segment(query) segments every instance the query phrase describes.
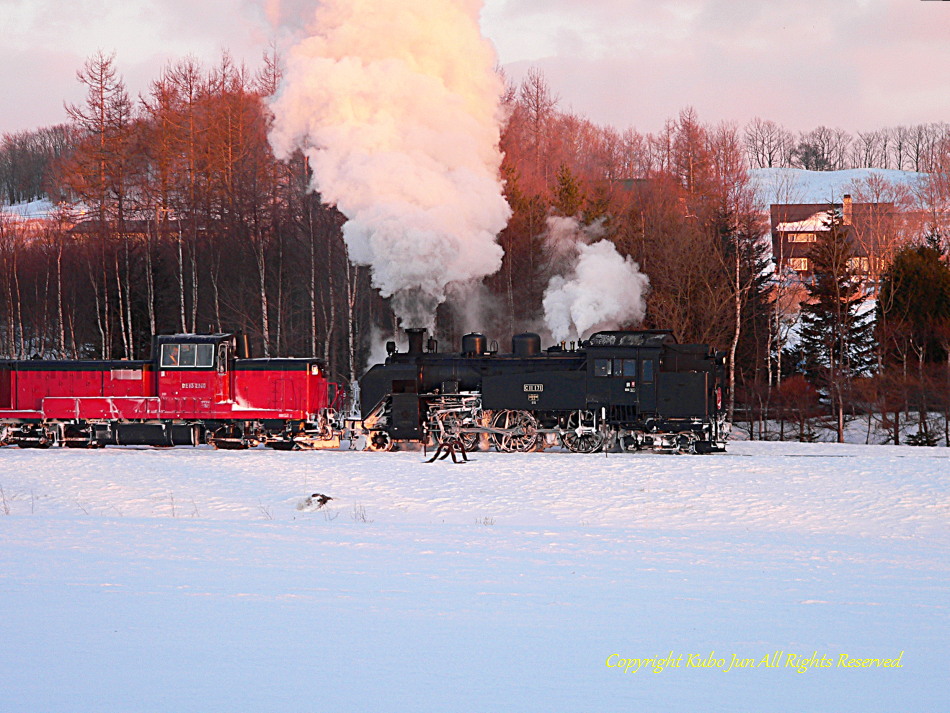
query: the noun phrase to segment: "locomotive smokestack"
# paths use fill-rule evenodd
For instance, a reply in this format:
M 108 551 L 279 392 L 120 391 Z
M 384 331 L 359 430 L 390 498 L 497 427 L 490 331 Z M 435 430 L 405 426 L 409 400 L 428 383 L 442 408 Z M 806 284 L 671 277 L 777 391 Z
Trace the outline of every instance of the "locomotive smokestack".
M 409 343 L 408 354 L 419 354 L 423 353 L 423 347 L 425 339 L 426 329 L 424 328 L 411 328 L 405 330 L 408 337 Z

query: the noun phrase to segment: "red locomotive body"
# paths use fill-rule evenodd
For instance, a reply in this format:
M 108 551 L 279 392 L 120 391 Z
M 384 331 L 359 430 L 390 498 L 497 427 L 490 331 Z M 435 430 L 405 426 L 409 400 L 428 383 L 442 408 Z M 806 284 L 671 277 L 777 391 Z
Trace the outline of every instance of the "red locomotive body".
M 343 394 L 336 384 L 328 381 L 319 360 L 302 358 L 254 359 L 238 354 L 238 339 L 232 334 L 157 336 L 151 361 L 50 361 L 46 360 L 0 361 L 0 425 L 3 440 L 25 447 L 45 447 L 58 443 L 70 446 L 125 445 L 194 445 L 207 441 L 219 447 L 244 447 L 262 442 L 276 448 L 320 447 L 335 444 L 330 421 Z

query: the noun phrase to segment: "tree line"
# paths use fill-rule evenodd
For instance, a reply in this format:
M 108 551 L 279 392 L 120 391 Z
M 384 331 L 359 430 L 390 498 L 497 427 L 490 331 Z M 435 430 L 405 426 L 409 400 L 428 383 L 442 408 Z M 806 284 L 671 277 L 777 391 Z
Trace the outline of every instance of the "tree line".
M 302 155 L 276 160 L 266 138 L 273 118 L 267 103 L 281 82 L 280 57 L 270 51 L 255 72 L 234 63 L 226 54 L 211 68 L 189 58 L 170 64 L 142 96 L 129 97 L 112 55 L 96 54 L 77 73 L 88 94 L 82 104 L 69 107 L 70 124 L 32 133 L 64 137 L 36 144 L 37 185 L 3 172 L 4 200 L 26 200 L 44 193 L 60 205 L 53 219 L 36 223 L 0 219 L 0 353 L 9 358 L 146 358 L 155 333 L 238 330 L 250 335 L 259 355 L 320 356 L 338 379 L 352 380 L 377 356 L 370 353 L 396 326 L 391 308 L 370 286 L 367 269 L 350 264 L 340 230 L 345 218 L 308 189 L 311 171 Z M 866 287 L 856 275 L 822 281 L 818 258 L 814 285 L 826 290 L 808 295 L 774 270 L 770 258 L 769 231 L 751 181 L 750 126 L 704 124 L 689 107 L 654 133 L 616 130 L 563 110 L 541 72 L 531 70 L 521 82 L 511 82 L 503 99 L 508 118 L 502 133 L 504 191 L 514 214 L 498 239 L 506 251 L 501 271 L 485 280 L 483 329 L 501 344 L 518 332 L 538 329 L 550 266 L 542 241 L 550 215 L 569 217 L 596 229 L 651 278 L 644 327 L 670 329 L 681 342 L 711 343 L 728 353 L 730 416 L 754 437 L 810 437 L 823 422 L 840 434 L 844 421 L 873 412 L 886 430 L 908 413 L 947 413 L 950 369 L 942 334 L 950 315 L 921 326 L 903 294 L 946 270 L 945 239 L 938 232 L 908 250 L 934 250 L 926 279 L 912 271 L 885 277 L 878 315 L 862 313 L 877 326 L 836 318 L 860 308 Z M 454 344 L 468 304 L 440 306 L 436 323 L 442 344 Z M 945 197 L 947 145 L 943 140 L 934 149 L 932 193 Z M 845 240 L 829 265 L 849 267 Z M 861 357 L 842 359 L 843 344 L 862 350 Z M 910 258 L 898 251 L 893 266 Z
M 928 173 L 939 169 L 944 159 L 946 143 L 950 137 L 950 124 L 943 122 L 891 127 L 852 134 L 842 129 L 820 126 L 812 130 L 795 133 L 770 120 L 755 118 L 746 125 L 743 132 L 749 163 L 754 168 L 784 167 L 818 171 L 833 171 L 857 168 L 875 168 L 914 171 Z

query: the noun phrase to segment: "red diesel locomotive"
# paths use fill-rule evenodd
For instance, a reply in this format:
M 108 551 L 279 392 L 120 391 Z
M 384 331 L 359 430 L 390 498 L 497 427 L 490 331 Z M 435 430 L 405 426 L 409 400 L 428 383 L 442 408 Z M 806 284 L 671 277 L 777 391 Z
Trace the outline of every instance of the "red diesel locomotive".
M 338 435 L 332 427 L 335 411 L 344 396 L 338 385 L 327 379 L 321 361 L 308 358 L 250 358 L 245 341 L 232 334 L 180 334 L 155 337 L 151 360 L 0 360 L 0 443 L 12 443 L 22 447 L 130 445 L 170 446 L 209 443 L 221 448 L 244 448 L 262 443 L 278 449 L 316 448 L 338 445 Z

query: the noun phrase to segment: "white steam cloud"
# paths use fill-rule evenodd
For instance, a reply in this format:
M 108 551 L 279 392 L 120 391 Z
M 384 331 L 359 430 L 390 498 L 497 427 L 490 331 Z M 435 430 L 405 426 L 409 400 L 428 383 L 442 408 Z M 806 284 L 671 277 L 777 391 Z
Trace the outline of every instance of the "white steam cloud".
M 589 241 L 600 236 L 600 227 L 582 228 L 573 218 L 549 218 L 545 241 L 555 274 L 551 277 L 543 297 L 544 320 L 555 341 L 576 340 L 598 329 L 615 329 L 627 323 L 641 321 L 645 313 L 645 299 L 649 286 L 648 277 L 639 271 L 639 266 L 629 257 L 622 257 L 609 240 Z
M 286 156 L 299 147 L 308 155 L 314 174 L 313 188 L 349 218 L 342 230 L 353 262 L 371 266 L 373 283 L 385 297 L 392 296 L 395 312 L 404 326 L 433 326 L 436 307 L 445 300 L 448 285 L 475 282 L 500 269 L 503 252 L 495 240 L 510 216 L 499 175 L 502 82 L 495 70 L 495 52 L 478 28 L 481 0 L 324 0 L 316 11 L 311 35 L 290 50 L 281 91 L 273 106 L 276 118 L 271 140 L 277 154 Z

